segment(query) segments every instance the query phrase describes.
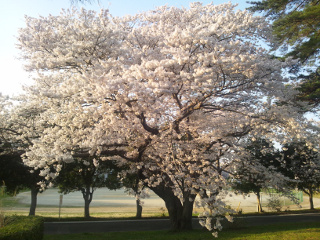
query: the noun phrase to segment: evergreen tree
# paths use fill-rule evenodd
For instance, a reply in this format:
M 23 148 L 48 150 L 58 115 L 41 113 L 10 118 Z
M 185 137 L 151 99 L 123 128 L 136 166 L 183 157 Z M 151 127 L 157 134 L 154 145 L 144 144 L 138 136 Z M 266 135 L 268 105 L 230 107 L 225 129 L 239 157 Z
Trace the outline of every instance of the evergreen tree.
M 252 1 L 250 2 L 253 6 L 248 9 L 255 11 L 262 12 L 273 21 L 273 32 L 276 39 L 276 44 L 284 53 L 284 57 L 292 57 L 300 60 L 292 70 L 297 73 L 299 72 L 298 79 L 301 80 L 301 85 L 297 88 L 300 92 L 297 97 L 300 100 L 308 101 L 316 106 L 319 106 L 320 89 L 319 91 L 320 79 L 319 54 L 320 44 L 320 0 L 264 0 L 260 1 Z

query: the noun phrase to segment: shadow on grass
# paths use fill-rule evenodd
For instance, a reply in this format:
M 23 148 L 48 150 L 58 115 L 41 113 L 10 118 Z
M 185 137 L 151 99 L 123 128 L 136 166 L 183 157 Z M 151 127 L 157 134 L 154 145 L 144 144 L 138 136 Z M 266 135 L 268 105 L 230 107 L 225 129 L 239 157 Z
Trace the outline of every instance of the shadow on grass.
M 319 239 L 320 235 L 320 222 L 316 222 L 312 223 L 300 223 L 280 224 L 250 228 L 230 229 L 224 230 L 219 233 L 219 240 L 234 239 L 244 239 L 248 240 L 265 239 L 288 239 L 292 240 L 301 239 Z M 176 232 L 164 231 L 156 231 L 134 232 L 121 232 L 99 233 L 91 233 L 75 234 L 59 235 L 59 240 L 100 240 L 110 239 L 115 240 L 164 240 L 210 240 L 214 239 L 210 232 L 203 230 L 193 230 L 191 231 Z M 57 235 L 47 235 L 43 240 L 56 240 Z M 302 238 L 306 232 L 310 232 L 313 238 Z

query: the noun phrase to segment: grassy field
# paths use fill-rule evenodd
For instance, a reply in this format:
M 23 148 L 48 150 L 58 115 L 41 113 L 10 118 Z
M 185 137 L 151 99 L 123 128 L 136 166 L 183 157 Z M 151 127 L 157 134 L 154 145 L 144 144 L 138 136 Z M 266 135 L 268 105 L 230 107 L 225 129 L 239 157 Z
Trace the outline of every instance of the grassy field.
M 294 240 L 299 239 L 303 240 L 308 239 L 320 239 L 320 222 L 315 223 L 304 223 L 280 225 L 262 227 L 246 228 L 241 228 L 224 230 L 219 233 L 219 239 L 249 240 L 270 239 L 278 240 L 283 239 Z M 118 240 L 167 240 L 198 240 L 215 239 L 208 231 L 199 231 L 175 233 L 164 231 L 136 232 L 102 233 L 93 233 L 62 235 L 46 235 L 44 240 L 103 240 L 107 239 Z M 45 217 L 46 221 L 79 221 L 83 220 L 83 207 L 63 207 L 60 220 L 58 217 L 58 208 L 51 206 L 42 206 L 37 209 L 37 215 Z M 90 207 L 91 215 L 94 220 L 133 218 L 135 215 L 135 208 L 129 207 L 108 208 L 104 207 Z M 1 206 L 5 207 L 3 212 L 6 216 L 15 214 L 20 215 L 27 215 L 28 211 L 28 205 L 19 202 L 18 199 L 3 195 L 0 199 Z M 167 216 L 166 210 L 159 207 L 143 209 L 143 217 L 158 217 Z M 300 213 L 309 211 L 305 209 L 303 210 L 295 210 L 291 212 Z M 271 214 L 267 212 L 263 214 Z M 281 212 L 284 213 L 291 213 L 289 212 Z
M 314 223 L 305 223 L 283 224 L 250 228 L 234 229 L 225 230 L 219 233 L 219 239 L 226 240 L 224 239 L 237 240 L 266 240 L 264 239 L 273 240 L 313 240 L 320 239 L 320 222 L 316 222 Z M 204 240 L 215 239 L 208 231 L 194 230 L 195 231 L 175 233 L 164 231 L 134 232 L 103 233 L 68 234 L 66 235 L 45 235 L 44 240 L 101 240 L 109 239 L 116 240 L 193 240 Z

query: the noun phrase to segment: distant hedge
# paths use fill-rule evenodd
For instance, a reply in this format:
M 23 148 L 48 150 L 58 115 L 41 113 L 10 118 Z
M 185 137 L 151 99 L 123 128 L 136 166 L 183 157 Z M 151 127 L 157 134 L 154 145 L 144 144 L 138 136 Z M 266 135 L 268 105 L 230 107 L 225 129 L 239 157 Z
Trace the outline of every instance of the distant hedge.
M 31 216 L 28 217 L 24 216 L 13 216 L 5 219 L 5 226 L 1 228 L 0 229 L 0 240 L 41 240 L 43 239 L 43 235 L 44 225 L 43 220 L 41 217 Z

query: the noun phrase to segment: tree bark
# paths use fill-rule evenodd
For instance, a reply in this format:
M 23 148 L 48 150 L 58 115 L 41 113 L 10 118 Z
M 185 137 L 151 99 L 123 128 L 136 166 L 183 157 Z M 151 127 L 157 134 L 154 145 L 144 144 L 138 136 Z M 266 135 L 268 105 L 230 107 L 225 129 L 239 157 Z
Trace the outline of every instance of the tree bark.
M 84 205 L 84 217 L 86 218 L 90 218 L 90 209 L 89 211 L 90 204 L 92 200 L 93 194 L 93 190 L 91 191 L 90 192 L 91 188 L 90 186 L 86 186 L 86 188 L 82 190 L 82 192 L 85 204 Z
M 171 224 L 171 230 L 174 231 L 178 231 L 183 229 L 182 226 L 183 225 L 181 217 L 182 217 L 182 211 L 183 207 L 179 199 L 175 196 L 169 196 L 171 197 L 167 197 L 164 199 L 166 207 L 168 211 Z M 190 229 L 192 229 L 192 224 L 191 227 Z
M 136 207 L 137 209 L 136 214 L 136 218 L 140 219 L 141 217 L 142 219 L 142 207 L 140 201 L 140 199 L 137 199 L 136 202 Z
M 185 200 L 184 198 L 183 209 L 182 215 L 181 228 L 183 230 L 191 230 L 192 228 L 192 216 L 194 204 L 195 196 L 197 195 L 189 195 L 189 193 Z M 192 200 L 192 201 L 189 200 L 189 196 Z
M 190 194 L 186 194 L 183 204 L 181 203 L 180 199 L 176 196 L 174 194 L 171 188 L 162 186 L 156 186 L 158 187 L 151 188 L 158 196 L 164 200 L 167 209 L 169 214 L 169 218 L 171 223 L 171 230 L 173 231 L 192 230 L 192 216 L 194 200 L 196 195 Z
M 257 208 L 258 213 L 262 213 L 263 212 L 261 203 L 260 198 L 260 192 L 256 192 L 257 199 L 258 209 Z
M 40 190 L 36 187 L 31 187 L 31 203 L 29 211 L 29 216 L 35 216 L 36 209 L 37 203 L 37 195 L 39 191 Z
M 313 190 L 311 189 L 309 189 L 309 195 L 308 193 L 309 197 L 310 209 L 313 210 L 314 210 L 313 195 Z

